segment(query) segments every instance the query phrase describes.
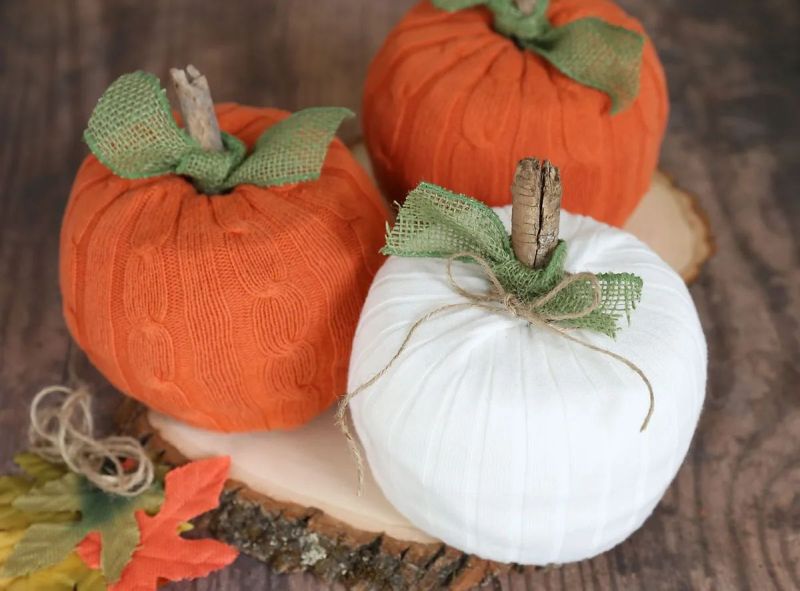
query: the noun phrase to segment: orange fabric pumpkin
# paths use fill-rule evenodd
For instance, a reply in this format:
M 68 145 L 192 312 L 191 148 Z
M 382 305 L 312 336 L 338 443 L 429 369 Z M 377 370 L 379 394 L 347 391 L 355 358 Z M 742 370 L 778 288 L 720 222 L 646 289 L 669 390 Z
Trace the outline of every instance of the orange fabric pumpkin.
M 336 139 L 330 146 L 319 181 L 269 188 L 241 184 L 227 195 L 200 195 L 189 181 L 174 175 L 133 181 L 120 179 L 90 155 L 84 161 L 76 177 L 62 226 L 60 270 L 64 312 L 71 334 L 93 363 L 116 387 L 158 411 L 199 427 L 224 431 L 283 429 L 302 425 L 330 405 L 345 389 L 351 343 L 362 304 L 373 276 L 380 265 L 386 212 L 378 192 L 344 145 Z M 250 148 L 265 129 L 287 116 L 286 112 L 227 104 L 217 107 L 220 128 L 242 139 Z
M 517 160 L 530 156 L 549 159 L 562 171 L 564 208 L 616 225 L 623 225 L 648 188 L 657 162 L 668 113 L 668 100 L 663 70 L 650 40 L 646 40 L 642 58 L 639 95 L 627 110 L 611 116 L 608 95 L 570 80 L 534 53 L 518 48 L 513 41 L 492 30 L 492 14 L 482 7 L 450 13 L 435 8 L 426 0 L 412 9 L 389 36 L 369 68 L 362 109 L 366 143 L 380 184 L 390 198 L 399 201 L 423 179 L 480 199 L 493 207 L 510 203 L 509 189 Z M 590 16 L 643 33 L 641 25 L 608 0 L 553 0 L 547 13 L 553 26 Z

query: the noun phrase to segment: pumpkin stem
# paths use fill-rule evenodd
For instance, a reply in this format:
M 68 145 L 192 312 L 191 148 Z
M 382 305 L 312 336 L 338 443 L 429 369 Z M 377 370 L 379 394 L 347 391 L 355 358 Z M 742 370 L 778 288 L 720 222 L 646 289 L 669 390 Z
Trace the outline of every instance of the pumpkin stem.
M 515 0 L 517 7 L 522 14 L 526 16 L 532 14 L 534 11 L 538 0 Z
M 185 70 L 173 68 L 169 71 L 179 100 L 181 113 L 188 133 L 207 151 L 223 151 L 223 144 L 207 79 L 192 65 L 188 65 Z
M 511 188 L 512 198 L 512 228 L 511 237 L 513 250 L 519 261 L 529 267 L 538 269 L 545 266 L 558 241 L 562 190 L 559 171 L 550 161 L 531 158 L 526 158 L 519 161 Z

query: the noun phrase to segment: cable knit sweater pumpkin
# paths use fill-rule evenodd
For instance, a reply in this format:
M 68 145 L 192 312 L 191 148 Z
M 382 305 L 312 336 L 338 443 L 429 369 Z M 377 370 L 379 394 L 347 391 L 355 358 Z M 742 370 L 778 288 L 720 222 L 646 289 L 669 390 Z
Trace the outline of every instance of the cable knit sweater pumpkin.
M 518 47 L 514 41 L 493 30 L 491 13 L 483 7 L 447 13 L 425 0 L 414 7 L 392 31 L 369 68 L 363 98 L 362 112 L 366 143 L 379 181 L 388 198 L 399 201 L 421 181 L 428 181 L 477 198 L 492 206 L 507 205 L 513 169 L 519 158 L 531 156 L 549 159 L 560 169 L 564 180 L 564 209 L 581 214 L 621 227 L 650 186 L 667 122 L 668 98 L 663 70 L 652 43 L 646 38 L 642 56 L 639 92 L 631 107 L 612 116 L 609 96 L 566 77 L 538 55 Z M 562 25 L 589 16 L 642 33 L 642 25 L 608 0 L 553 0 L 547 14 L 552 25 Z
M 352 337 L 368 287 L 383 258 L 377 253 L 382 243 L 386 211 L 374 186 L 343 144 L 334 139 L 318 181 L 268 188 L 240 184 L 227 195 L 200 195 L 186 179 L 173 175 L 130 181 L 115 176 L 92 155 L 86 158 L 76 177 L 62 226 L 60 271 L 64 313 L 72 336 L 100 371 L 119 389 L 162 413 L 203 428 L 230 431 L 295 428 L 317 415 L 344 391 Z M 217 108 L 220 127 L 251 146 L 265 129 L 289 115 L 282 111 L 227 104 Z

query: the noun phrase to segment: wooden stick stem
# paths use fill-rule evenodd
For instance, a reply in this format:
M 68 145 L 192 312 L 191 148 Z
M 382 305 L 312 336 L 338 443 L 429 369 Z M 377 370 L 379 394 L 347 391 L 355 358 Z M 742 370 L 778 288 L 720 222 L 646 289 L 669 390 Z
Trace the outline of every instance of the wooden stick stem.
M 188 65 L 185 70 L 173 67 L 170 72 L 179 101 L 181 111 L 187 131 L 206 151 L 221 151 L 223 147 L 222 140 L 207 79 L 192 65 Z
M 542 161 L 534 158 L 525 158 L 518 163 L 511 189 L 512 195 L 512 246 L 516 256 L 525 265 L 537 269 L 545 266 L 558 242 L 562 188 L 558 169 L 547 160 Z

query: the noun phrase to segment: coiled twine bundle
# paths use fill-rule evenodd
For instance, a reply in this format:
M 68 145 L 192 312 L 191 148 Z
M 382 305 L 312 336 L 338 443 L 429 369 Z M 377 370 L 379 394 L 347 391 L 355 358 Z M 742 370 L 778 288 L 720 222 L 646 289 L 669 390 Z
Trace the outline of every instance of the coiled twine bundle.
M 35 396 L 31 405 L 29 436 L 31 451 L 50 461 L 65 464 L 71 470 L 81 475 L 103 491 L 114 494 L 132 497 L 137 496 L 149 488 L 154 480 L 154 466 L 142 445 L 137 439 L 127 436 L 111 436 L 101 439 L 94 437 L 94 423 L 91 411 L 91 396 L 85 385 L 73 389 L 63 386 L 56 385 L 44 388 Z M 57 403 L 51 402 L 59 393 L 63 398 Z

